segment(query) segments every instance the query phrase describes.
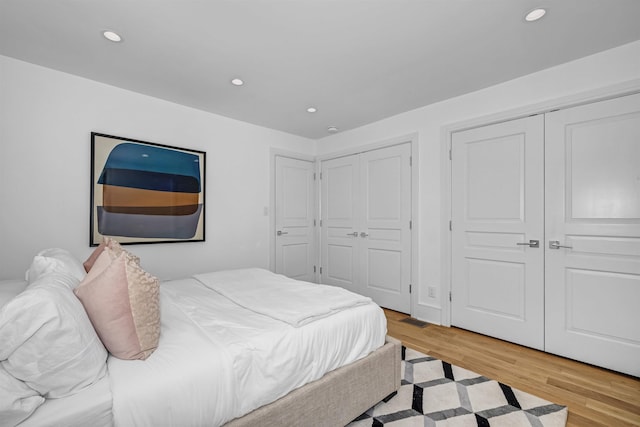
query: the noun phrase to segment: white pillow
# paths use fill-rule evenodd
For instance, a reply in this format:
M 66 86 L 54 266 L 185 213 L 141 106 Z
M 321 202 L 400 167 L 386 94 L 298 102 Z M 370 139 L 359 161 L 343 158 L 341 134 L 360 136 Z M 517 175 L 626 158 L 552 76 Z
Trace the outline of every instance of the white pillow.
M 49 273 L 42 276 L 25 290 L 3 306 L 0 311 L 0 362 L 7 372 L 33 389 L 46 398 L 56 398 L 73 394 L 97 381 L 105 375 L 107 352 L 96 334 L 82 305 L 67 284 L 68 276 L 57 273 Z
M 56 272 L 70 275 L 78 279 L 78 281 L 82 280 L 86 274 L 83 264 L 68 251 L 60 248 L 49 248 L 38 253 L 34 258 L 26 274 L 26 279 L 31 284 L 38 280 L 39 277 L 50 272 Z
M 27 282 L 23 280 L 14 280 L 11 279 L 7 280 L 0 280 L 0 308 L 25 289 L 27 285 Z
M 13 426 L 19 423 L 31 415 L 45 400 L 38 392 L 30 388 L 25 384 L 12 376 L 0 365 L 0 425 L 5 426 Z

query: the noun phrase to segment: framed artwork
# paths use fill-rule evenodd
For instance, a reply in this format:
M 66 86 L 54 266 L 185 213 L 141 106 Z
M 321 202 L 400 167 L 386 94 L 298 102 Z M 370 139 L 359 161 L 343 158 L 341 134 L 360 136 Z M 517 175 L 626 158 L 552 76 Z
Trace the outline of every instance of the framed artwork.
M 91 175 L 90 246 L 98 246 L 105 235 L 123 244 L 205 241 L 205 180 L 206 152 L 194 150 L 91 132 Z

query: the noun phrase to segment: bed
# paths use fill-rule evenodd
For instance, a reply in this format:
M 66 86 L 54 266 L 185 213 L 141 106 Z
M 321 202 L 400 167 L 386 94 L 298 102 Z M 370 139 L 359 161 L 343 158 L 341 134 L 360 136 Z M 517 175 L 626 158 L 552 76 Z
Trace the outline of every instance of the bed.
M 55 390 L 58 384 L 32 385 L 30 377 L 20 372 L 22 361 L 17 362 L 0 347 L 0 390 L 17 390 L 11 376 L 16 375 L 23 394 L 8 404 L 0 399 L 0 408 L 23 410 L 27 417 L 16 422 L 15 410 L 0 411 L 0 425 L 11 419 L 21 427 L 46 426 L 201 426 L 305 425 L 332 426 L 345 425 L 381 400 L 395 392 L 400 385 L 400 342 L 386 335 L 386 320 L 379 306 L 367 299 L 342 289 L 296 281 L 261 269 L 240 269 L 207 273 L 157 283 L 159 335 L 154 349 L 134 352 L 131 358 L 113 356 L 119 352 L 98 332 L 99 342 L 105 345 L 104 360 L 91 369 L 73 367 L 71 372 L 90 372 L 90 380 L 84 378 L 61 390 Z M 0 281 L 0 341 L 16 331 L 5 324 L 11 315 L 19 319 L 16 301 L 35 291 L 55 289 L 69 298 L 69 305 L 84 307 L 90 324 L 100 331 L 86 298 L 78 292 L 91 274 L 78 268 L 79 263 L 67 251 L 58 249 L 38 254 L 28 272 L 26 280 Z M 127 253 L 117 256 L 105 249 L 113 266 L 116 259 L 129 257 L 133 266 L 139 260 Z M 34 267 L 36 260 L 49 257 L 57 261 Z M 96 350 L 96 355 L 84 359 L 100 360 L 103 354 Z M 100 294 L 101 307 L 109 299 Z M 52 357 L 43 350 L 41 357 Z

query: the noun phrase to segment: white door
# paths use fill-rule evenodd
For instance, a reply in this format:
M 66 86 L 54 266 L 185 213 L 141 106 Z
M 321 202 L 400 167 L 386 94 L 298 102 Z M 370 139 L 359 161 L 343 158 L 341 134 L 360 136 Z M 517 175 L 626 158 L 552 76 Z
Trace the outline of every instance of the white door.
M 410 285 L 411 269 L 411 187 L 410 144 L 407 143 L 329 160 L 322 162 L 321 199 L 322 283 L 341 286 L 354 292 L 369 296 L 381 306 L 409 314 L 411 307 Z
M 544 211 L 543 172 L 544 142 L 543 135 L 543 116 L 539 115 L 455 133 L 452 138 L 452 246 L 451 321 L 453 325 L 542 350 L 544 343 L 544 273 L 543 222 Z
M 359 258 L 358 251 L 359 227 L 360 186 L 359 159 L 358 155 L 351 155 L 322 162 L 321 173 L 321 255 L 322 263 L 321 279 L 322 283 L 339 286 L 357 293 L 364 294 L 358 282 L 359 269 Z
M 548 113 L 546 123 L 546 283 L 546 351 L 640 377 L 640 94 L 620 98 Z
M 315 203 L 314 162 L 280 156 L 276 156 L 275 163 L 275 228 L 276 232 L 275 243 L 276 248 L 275 261 L 276 272 L 298 280 L 315 281 L 314 267 L 316 257 L 314 237 Z
M 410 287 L 411 243 L 411 173 L 410 166 L 411 148 L 409 144 L 400 145 L 367 152 L 360 155 L 361 196 L 362 212 L 358 229 L 360 244 L 360 280 L 365 289 L 364 293 L 369 296 L 380 305 L 400 312 L 409 313 L 411 309 Z

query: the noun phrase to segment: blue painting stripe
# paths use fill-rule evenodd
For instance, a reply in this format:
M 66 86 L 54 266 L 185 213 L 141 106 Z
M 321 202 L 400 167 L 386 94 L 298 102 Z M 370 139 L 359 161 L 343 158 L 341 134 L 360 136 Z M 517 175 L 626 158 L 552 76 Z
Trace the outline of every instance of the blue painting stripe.
M 141 144 L 131 143 L 121 143 L 114 147 L 109 154 L 105 164 L 105 168 L 114 169 L 127 169 L 168 174 L 190 176 L 200 181 L 200 171 L 199 156 L 181 151 L 165 148 Z
M 190 176 L 180 175 L 165 173 L 153 172 L 138 170 L 124 169 L 104 168 L 99 178 L 98 183 L 100 184 L 143 189 L 150 190 L 174 192 L 197 193 L 201 192 L 200 181 Z

